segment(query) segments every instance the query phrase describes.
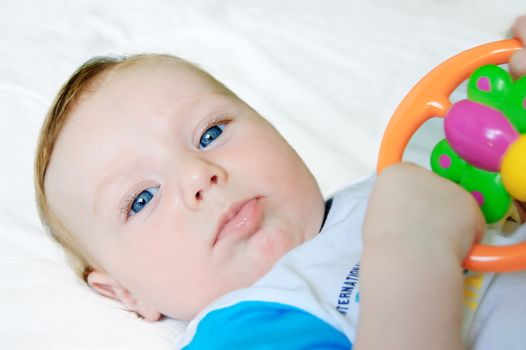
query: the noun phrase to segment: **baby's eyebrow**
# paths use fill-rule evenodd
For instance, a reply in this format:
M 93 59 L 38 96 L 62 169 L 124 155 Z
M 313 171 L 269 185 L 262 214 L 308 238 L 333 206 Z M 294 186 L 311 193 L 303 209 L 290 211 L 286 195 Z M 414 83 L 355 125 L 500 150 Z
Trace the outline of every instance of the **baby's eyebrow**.
M 94 192 L 93 213 L 97 213 L 101 208 L 100 202 L 105 203 L 100 199 L 107 193 L 107 189 L 117 184 L 121 184 L 124 178 L 128 178 L 130 173 L 131 169 L 135 168 L 137 162 L 131 161 L 126 161 L 128 162 L 114 163 L 108 168 L 108 172 L 97 185 Z

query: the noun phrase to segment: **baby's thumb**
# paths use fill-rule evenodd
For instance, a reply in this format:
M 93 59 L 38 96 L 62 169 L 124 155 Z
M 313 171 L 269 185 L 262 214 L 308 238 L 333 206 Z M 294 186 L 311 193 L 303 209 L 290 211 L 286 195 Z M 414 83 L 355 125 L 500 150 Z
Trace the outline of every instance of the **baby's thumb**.
M 526 75 L 526 48 L 525 48 L 518 51 L 513 54 L 510 60 L 509 65 L 510 72 L 515 79 Z
M 526 49 L 522 49 L 513 54 L 509 63 L 510 73 L 516 78 L 526 75 Z M 522 15 L 516 19 L 512 27 L 512 33 L 514 37 L 522 41 L 524 47 L 526 44 L 526 15 Z

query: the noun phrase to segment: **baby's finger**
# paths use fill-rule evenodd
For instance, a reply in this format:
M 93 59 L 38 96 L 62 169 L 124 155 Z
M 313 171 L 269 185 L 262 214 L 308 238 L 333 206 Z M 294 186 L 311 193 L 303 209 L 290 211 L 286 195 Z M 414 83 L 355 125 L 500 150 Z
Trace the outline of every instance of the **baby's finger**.
M 512 33 L 514 37 L 520 39 L 523 43 L 523 45 L 526 44 L 526 15 L 522 15 L 516 19 L 512 27 Z
M 526 75 L 526 48 L 518 51 L 513 54 L 510 60 L 509 64 L 509 68 L 510 72 L 514 78 L 517 78 Z
M 526 75 L 526 49 L 523 49 L 516 52 L 511 58 L 509 64 L 509 69 L 514 78 L 517 78 L 521 76 Z M 522 41 L 524 47 L 526 44 L 526 15 L 522 15 L 516 19 L 512 27 L 512 35 L 516 38 Z

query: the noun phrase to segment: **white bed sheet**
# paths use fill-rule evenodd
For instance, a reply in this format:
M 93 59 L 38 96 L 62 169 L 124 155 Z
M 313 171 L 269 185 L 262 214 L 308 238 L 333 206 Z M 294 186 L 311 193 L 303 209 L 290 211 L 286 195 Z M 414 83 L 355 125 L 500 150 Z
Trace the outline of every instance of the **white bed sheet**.
M 504 37 L 515 15 L 526 12 L 524 0 L 495 1 L 491 0 L 330 0 L 326 1 L 284 0 L 176 1 L 172 0 L 132 1 L 2 0 L 0 22 L 0 173 L 1 179 L 0 200 L 0 349 L 169 349 L 185 324 L 174 320 L 147 323 L 122 310 L 119 305 L 92 292 L 76 279 L 67 266 L 63 254 L 44 233 L 37 218 L 32 181 L 33 154 L 38 131 L 49 103 L 64 80 L 85 60 L 95 55 L 146 52 L 168 52 L 193 60 L 210 71 L 276 125 L 305 160 L 319 181 L 325 195 L 329 195 L 351 181 L 374 170 L 380 138 L 391 113 L 411 86 L 425 73 L 446 58 L 466 48 Z M 411 150 L 416 159 L 424 159 L 425 151 L 415 145 Z M 431 130 L 419 139 L 424 143 L 430 134 L 434 138 L 437 131 Z

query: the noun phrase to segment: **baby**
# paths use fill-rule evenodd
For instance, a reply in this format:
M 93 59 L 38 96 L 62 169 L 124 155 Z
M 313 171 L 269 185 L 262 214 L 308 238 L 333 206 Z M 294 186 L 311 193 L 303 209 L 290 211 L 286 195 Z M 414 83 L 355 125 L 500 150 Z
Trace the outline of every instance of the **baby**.
M 117 300 L 151 322 L 163 316 L 192 321 L 179 346 L 189 348 L 285 348 L 329 348 L 461 349 L 462 261 L 483 230 L 482 217 L 474 199 L 456 185 L 409 163 L 393 166 L 378 176 L 356 185 L 324 202 L 316 181 L 299 156 L 265 119 L 209 74 L 182 59 L 164 55 L 138 55 L 126 59 L 96 58 L 84 64 L 63 86 L 51 108 L 42 128 L 36 159 L 36 193 L 41 217 L 56 240 L 64 247 L 75 271 L 98 293 Z M 517 75 L 524 73 L 524 49 L 511 60 L 511 70 Z M 514 26 L 516 36 L 526 40 L 526 22 L 523 16 Z M 343 274 L 345 291 L 331 276 Z M 331 292 L 338 297 L 335 303 L 329 302 Z

